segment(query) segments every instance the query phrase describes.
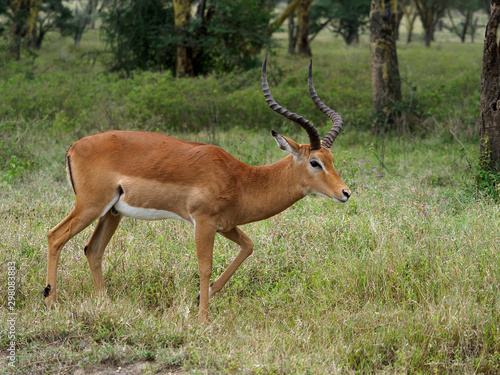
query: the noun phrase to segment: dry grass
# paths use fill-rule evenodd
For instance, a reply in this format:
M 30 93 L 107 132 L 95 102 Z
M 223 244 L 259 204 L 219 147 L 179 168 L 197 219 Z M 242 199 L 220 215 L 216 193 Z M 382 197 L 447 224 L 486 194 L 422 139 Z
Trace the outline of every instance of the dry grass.
M 400 372 L 494 373 L 500 368 L 499 323 L 500 238 L 498 205 L 471 196 L 461 178 L 466 172 L 455 173 L 456 166 L 465 164 L 457 146 L 444 151 L 438 143 L 418 140 L 413 152 L 398 153 L 395 148 L 410 148 L 406 141 L 390 151 L 386 159 L 387 166 L 406 165 L 407 175 L 383 173 L 362 144 L 345 149 L 340 141 L 335 153 L 347 183 L 356 186 L 352 201 L 342 206 L 318 197 L 306 198 L 287 211 L 264 222 L 247 225 L 245 230 L 255 242 L 256 250 L 222 292 L 211 300 L 209 326 L 199 326 L 196 319 L 197 268 L 191 228 L 179 222 L 143 222 L 125 219 L 108 248 L 104 271 L 108 289 L 107 297 L 96 299 L 82 248 L 92 232 L 90 228 L 69 242 L 62 255 L 59 270 L 59 303 L 49 311 L 42 306 L 41 292 L 45 276 L 46 232 L 72 208 L 71 193 L 60 172 L 45 167 L 1 195 L 2 264 L 15 259 L 18 269 L 17 311 L 18 369 L 21 373 L 70 372 L 77 366 L 95 371 L 97 364 L 117 365 L 152 359 L 156 369 L 168 370 L 257 373 Z M 219 275 L 238 249 L 219 238 L 214 256 L 214 275 Z M 434 173 L 425 172 L 432 162 Z M 2 346 L 8 342 L 2 331 Z M 2 293 L 1 306 L 7 304 Z

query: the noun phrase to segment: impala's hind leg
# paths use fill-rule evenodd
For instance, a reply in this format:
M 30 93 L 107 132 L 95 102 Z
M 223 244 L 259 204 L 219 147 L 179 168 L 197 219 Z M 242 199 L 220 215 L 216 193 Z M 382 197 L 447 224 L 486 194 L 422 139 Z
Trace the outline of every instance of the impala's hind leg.
M 102 260 L 105 248 L 118 226 L 121 219 L 121 215 L 113 215 L 110 209 L 104 216 L 100 218 L 90 240 L 85 248 L 85 254 L 87 258 L 94 283 L 95 289 L 99 293 L 104 291 L 104 282 L 102 272 Z
M 48 232 L 48 262 L 46 286 L 43 292 L 45 299 L 45 304 L 48 308 L 56 299 L 56 277 L 58 262 L 61 250 L 70 239 L 87 227 L 102 213 L 103 208 L 90 205 L 83 208 L 79 206 L 78 201 L 72 212 L 62 221 L 55 227 Z
M 212 284 L 210 288 L 210 296 L 211 296 L 221 290 L 224 285 L 226 284 L 229 279 L 235 272 L 245 259 L 253 253 L 253 244 L 249 237 L 242 231 L 237 227 L 236 227 L 231 230 L 227 232 L 220 232 L 223 236 L 236 243 L 241 247 L 240 251 L 236 257 L 233 261 L 226 269 Z

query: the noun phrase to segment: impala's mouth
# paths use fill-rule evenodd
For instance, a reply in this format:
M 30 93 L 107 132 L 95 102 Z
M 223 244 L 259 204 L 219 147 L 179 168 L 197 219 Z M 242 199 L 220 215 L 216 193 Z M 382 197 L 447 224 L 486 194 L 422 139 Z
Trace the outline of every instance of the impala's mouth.
M 347 202 L 349 199 L 351 195 L 350 191 L 345 189 L 343 189 L 342 192 L 343 198 L 331 197 L 338 202 L 343 203 Z
M 340 199 L 336 197 L 332 197 L 333 200 L 340 203 L 346 203 L 349 199 L 349 197 L 345 197 L 341 199 Z
M 343 190 L 343 194 L 344 194 L 343 198 L 339 198 L 333 195 L 330 195 L 332 196 L 326 194 L 314 191 L 310 193 L 315 195 L 327 198 L 330 198 L 337 202 L 342 203 L 344 203 L 348 201 L 350 197 L 350 195 L 347 191 Z

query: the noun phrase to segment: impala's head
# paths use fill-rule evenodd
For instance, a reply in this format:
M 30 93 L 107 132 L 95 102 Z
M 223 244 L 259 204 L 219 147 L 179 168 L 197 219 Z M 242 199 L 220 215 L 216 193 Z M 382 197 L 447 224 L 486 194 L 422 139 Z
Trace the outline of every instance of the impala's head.
M 303 174 L 310 174 L 310 178 L 306 179 L 308 185 L 304 187 L 307 193 L 312 193 L 332 198 L 339 202 L 345 202 L 349 199 L 351 192 L 341 179 L 334 167 L 332 151 L 330 149 L 341 129 L 343 124 L 341 116 L 322 102 L 316 93 L 313 85 L 312 76 L 312 60 L 309 66 L 308 81 L 309 91 L 312 99 L 316 106 L 333 121 L 333 125 L 323 140 L 321 140 L 319 133 L 312 123 L 303 117 L 284 108 L 277 103 L 272 96 L 268 84 L 266 70 L 267 54 L 262 65 L 262 86 L 265 98 L 270 108 L 287 118 L 299 124 L 308 134 L 310 140 L 310 144 L 300 144 L 273 131 L 272 134 L 280 148 L 284 151 L 290 153 L 294 158 L 298 166 Z

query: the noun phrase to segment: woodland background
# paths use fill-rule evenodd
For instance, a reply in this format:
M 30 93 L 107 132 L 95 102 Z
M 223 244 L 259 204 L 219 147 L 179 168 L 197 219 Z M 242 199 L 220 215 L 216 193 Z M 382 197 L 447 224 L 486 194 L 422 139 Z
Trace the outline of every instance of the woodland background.
M 489 3 L 481 1 L 384 1 L 381 17 L 390 27 L 384 36 L 392 52 L 396 47 L 398 74 L 390 76 L 400 83 L 400 98 L 380 101 L 373 79 L 374 40 L 377 1 L 139 1 L 0 1 L 0 281 L 7 286 L 8 262 L 16 262 L 16 373 L 96 373 L 108 371 L 163 373 L 498 373 L 500 369 L 500 249 L 498 168 L 482 146 L 481 85 L 485 29 L 490 17 Z M 196 300 L 198 278 L 192 228 L 178 221 L 149 222 L 125 219 L 107 248 L 104 264 L 107 298 L 96 298 L 83 249 L 93 228 L 89 228 L 66 244 L 59 265 L 59 303 L 51 310 L 44 309 L 42 294 L 46 270 L 46 233 L 72 209 L 74 198 L 65 177 L 64 156 L 68 146 L 83 136 L 108 129 L 148 130 L 221 146 L 243 161 L 254 165 L 272 163 L 283 156 L 269 133 L 272 128 L 305 144 L 306 132 L 267 108 L 260 87 L 260 63 L 268 52 L 268 76 L 274 97 L 281 105 L 310 119 L 324 135 L 330 125 L 309 98 L 306 81 L 309 58 L 313 57 L 315 86 L 320 98 L 343 116 L 345 125 L 333 149 L 336 167 L 354 195 L 344 206 L 316 197 L 308 197 L 276 217 L 244 227 L 255 244 L 255 251 L 221 292 L 211 300 L 209 326 L 198 325 Z M 237 247 L 218 237 L 214 254 L 214 278 L 236 255 Z M 13 370 L 7 366 L 8 333 L 2 328 L 0 335 L 0 372 Z M 7 288 L 1 288 L 0 313 L 3 328 L 9 315 Z M 304 21 L 309 27 L 304 38 Z

